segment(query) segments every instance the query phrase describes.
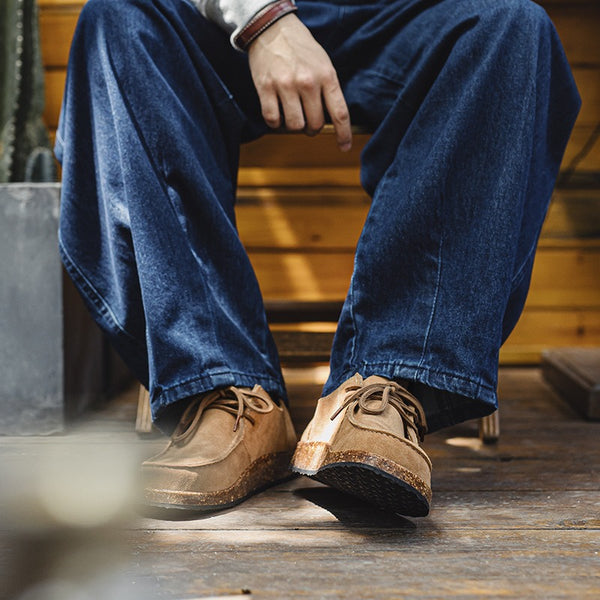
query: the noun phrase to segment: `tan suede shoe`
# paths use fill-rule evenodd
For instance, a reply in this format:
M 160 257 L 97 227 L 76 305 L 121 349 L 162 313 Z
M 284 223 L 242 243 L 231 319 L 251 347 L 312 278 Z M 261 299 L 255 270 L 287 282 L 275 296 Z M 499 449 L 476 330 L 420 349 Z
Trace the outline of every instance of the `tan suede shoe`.
M 382 377 L 372 376 L 364 379 L 357 373 L 331 394 L 319 400 L 314 416 L 304 432 L 292 460 L 292 470 L 367 500 L 387 510 L 410 516 L 424 516 L 428 514 L 431 497 L 431 462 L 419 445 L 426 430 L 425 416 L 419 401 L 399 384 Z
M 230 387 L 198 396 L 185 411 L 166 450 L 142 463 L 145 500 L 150 505 L 168 508 L 180 508 L 196 510 L 214 510 L 233 506 L 253 494 L 291 476 L 289 461 L 296 443 L 296 435 L 286 406 L 278 406 L 258 384 L 254 389 Z

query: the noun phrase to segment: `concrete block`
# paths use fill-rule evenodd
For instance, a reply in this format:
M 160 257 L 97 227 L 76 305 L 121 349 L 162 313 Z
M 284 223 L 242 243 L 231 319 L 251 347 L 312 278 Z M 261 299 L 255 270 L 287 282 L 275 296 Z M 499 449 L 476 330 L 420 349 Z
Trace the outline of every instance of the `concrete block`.
M 62 431 L 68 421 L 101 401 L 110 385 L 110 370 L 115 361 L 102 334 L 90 318 L 73 286 L 64 273 L 59 257 L 57 240 L 60 184 L 1 184 L 0 189 L 0 435 L 47 434 Z

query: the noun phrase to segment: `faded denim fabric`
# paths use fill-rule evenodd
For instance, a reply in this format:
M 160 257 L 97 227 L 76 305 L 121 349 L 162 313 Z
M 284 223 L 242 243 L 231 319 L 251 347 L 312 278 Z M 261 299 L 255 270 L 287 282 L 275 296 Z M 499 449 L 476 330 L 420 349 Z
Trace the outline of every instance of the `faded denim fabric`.
M 375 2 L 298 0 L 298 14 L 333 58 L 354 122 L 375 132 L 362 155 L 361 176 L 373 202 L 357 248 L 354 272 L 334 343 L 326 394 L 354 373 L 379 374 L 405 383 L 423 400 L 431 430 L 492 412 L 496 407 L 498 350 L 518 320 L 526 297 L 537 240 L 560 162 L 581 101 L 554 27 L 541 7 L 528 0 L 392 0 Z M 266 132 L 244 54 L 231 48 L 227 35 L 205 19 L 185 0 L 90 0 L 85 4 L 73 42 L 56 150 L 63 167 L 60 249 L 65 265 L 95 317 L 140 380 L 150 389 L 153 416 L 168 431 L 187 397 L 219 386 L 260 384 L 276 397 L 286 398 L 277 355 L 266 321 L 258 284 L 236 230 L 234 207 L 239 144 Z

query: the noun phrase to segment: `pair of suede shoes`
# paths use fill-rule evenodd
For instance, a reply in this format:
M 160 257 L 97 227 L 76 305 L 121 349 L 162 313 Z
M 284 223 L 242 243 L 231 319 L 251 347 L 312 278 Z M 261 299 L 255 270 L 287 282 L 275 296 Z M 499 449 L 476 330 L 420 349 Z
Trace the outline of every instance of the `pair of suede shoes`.
M 142 464 L 145 502 L 153 506 L 203 511 L 219 510 L 236 505 L 251 495 L 299 473 L 359 497 L 386 510 L 406 516 L 427 516 L 431 500 L 431 462 L 419 445 L 426 431 L 426 419 L 420 402 L 398 383 L 378 376 L 362 377 L 357 373 L 331 394 L 319 400 L 314 416 L 298 442 L 287 408 L 274 402 L 261 386 L 250 388 L 229 387 L 197 396 L 191 401 L 165 449 Z

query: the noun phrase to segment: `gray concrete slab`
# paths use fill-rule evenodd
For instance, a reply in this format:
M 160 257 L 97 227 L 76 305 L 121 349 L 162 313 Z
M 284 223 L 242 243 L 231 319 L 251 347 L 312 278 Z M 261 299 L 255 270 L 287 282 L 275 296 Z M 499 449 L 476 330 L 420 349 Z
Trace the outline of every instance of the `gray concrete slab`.
M 59 205 L 59 184 L 7 184 L 0 187 L 0 433 L 49 433 L 62 430 L 64 421 L 63 387 L 64 383 L 63 344 L 62 273 L 57 248 L 57 236 Z
M 58 252 L 59 184 L 2 184 L 0 188 L 0 435 L 49 434 L 62 431 L 65 426 L 93 406 L 101 405 L 108 394 L 119 390 L 129 381 L 130 375 L 93 322 L 77 292 L 62 268 Z

